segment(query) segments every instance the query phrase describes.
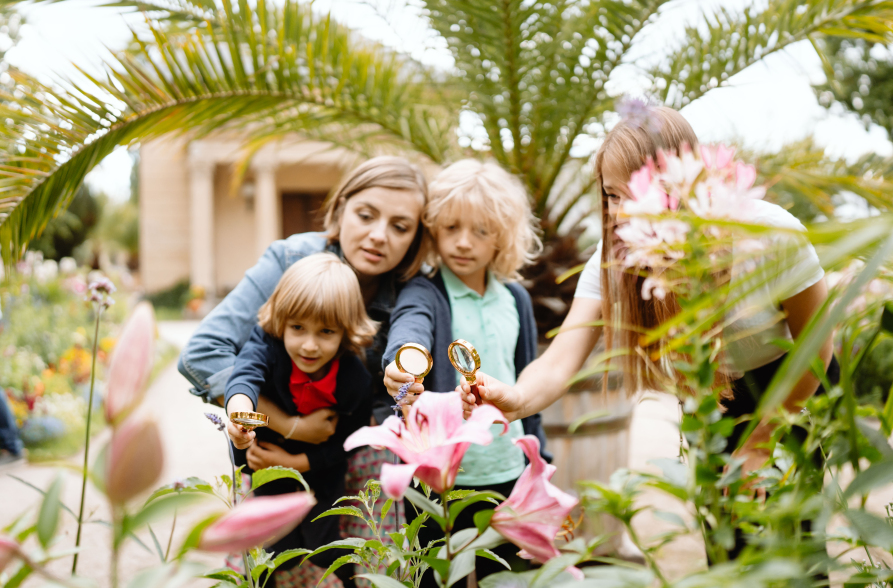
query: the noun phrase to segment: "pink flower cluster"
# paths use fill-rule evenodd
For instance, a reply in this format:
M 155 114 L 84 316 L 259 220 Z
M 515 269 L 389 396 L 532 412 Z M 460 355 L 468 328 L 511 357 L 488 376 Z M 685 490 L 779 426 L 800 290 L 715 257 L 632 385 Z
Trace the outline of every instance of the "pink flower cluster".
M 747 222 L 752 216 L 752 202 L 765 196 L 765 187 L 754 187 L 756 172 L 754 166 L 734 160 L 734 148 L 718 145 L 699 147 L 700 159 L 689 148 L 684 148 L 679 156 L 659 151 L 657 164 L 652 161 L 632 174 L 628 185 L 631 197 L 622 203 L 615 233 L 623 243 L 625 252 L 618 259 L 625 268 L 646 268 L 652 273 L 643 284 L 642 299 L 664 298 L 672 285 L 663 272 L 686 255 L 685 245 L 693 228 L 679 212 L 687 211 L 702 219 L 723 219 Z M 710 234 L 719 238 L 721 231 L 711 226 Z

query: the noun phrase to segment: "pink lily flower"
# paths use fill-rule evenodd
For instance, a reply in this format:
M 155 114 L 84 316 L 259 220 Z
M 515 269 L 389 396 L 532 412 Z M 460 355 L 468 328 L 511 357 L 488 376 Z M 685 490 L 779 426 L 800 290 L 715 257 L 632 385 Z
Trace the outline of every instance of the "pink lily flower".
M 700 148 L 701 159 L 708 170 L 719 171 L 725 171 L 732 163 L 736 149 L 720 144 L 715 146 L 701 145 Z
M 578 503 L 578 499 L 560 490 L 549 481 L 555 473 L 556 467 L 545 462 L 540 455 L 539 441 L 536 437 L 528 435 L 514 441 L 526 454 L 530 463 L 521 475 L 508 499 L 496 508 L 491 520 L 491 526 L 504 537 L 522 549 L 521 556 L 527 556 L 541 563 L 561 554 L 554 545 L 555 539 L 569 513 Z
M 0 533 L 0 572 L 12 562 L 17 556 L 19 552 L 19 545 L 15 540 L 8 536 Z
M 160 432 L 156 423 L 149 420 L 138 420 L 130 419 L 114 431 L 108 452 L 106 463 L 106 494 L 114 504 L 124 504 L 152 486 L 161 474 L 164 460 L 163 450 Z
M 307 515 L 317 501 L 312 494 L 305 492 L 297 492 L 281 495 L 252 498 L 243 502 L 209 526 L 203 531 L 197 549 L 211 552 L 228 553 L 239 552 L 274 543 L 292 531 Z
M 105 407 L 107 421 L 115 425 L 119 423 L 140 403 L 154 360 L 155 321 L 153 307 L 147 302 L 141 302 L 137 306 L 125 326 L 113 352 L 109 369 Z
M 390 497 L 396 499 L 402 498 L 413 477 L 417 477 L 438 493 L 442 493 L 453 486 L 463 457 L 471 444 L 486 445 L 492 442 L 491 424 L 499 422 L 503 425 L 502 435 L 508 430 L 508 421 L 498 409 L 488 404 L 477 407 L 467 421 L 463 421 L 462 401 L 459 393 L 427 393 L 422 394 L 411 407 L 406 423 L 393 415 L 378 427 L 363 427 L 347 438 L 344 445 L 345 451 L 367 445 L 389 449 L 402 460 L 404 464 L 383 464 L 381 478 L 383 490 Z

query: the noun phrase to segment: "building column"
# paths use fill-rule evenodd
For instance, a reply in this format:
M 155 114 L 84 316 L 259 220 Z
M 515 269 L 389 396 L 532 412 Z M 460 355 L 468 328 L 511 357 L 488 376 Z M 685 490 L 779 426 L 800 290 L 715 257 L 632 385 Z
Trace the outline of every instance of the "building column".
M 206 299 L 216 297 L 214 247 L 214 181 L 215 163 L 211 161 L 190 159 L 189 163 L 190 199 L 190 280 L 192 287 L 204 287 Z
M 255 176 L 255 201 L 254 205 L 256 244 L 256 248 L 258 256 L 262 255 L 269 245 L 274 241 L 281 238 L 281 205 L 275 178 L 277 163 L 273 158 L 263 157 L 260 161 L 256 161 L 252 166 Z

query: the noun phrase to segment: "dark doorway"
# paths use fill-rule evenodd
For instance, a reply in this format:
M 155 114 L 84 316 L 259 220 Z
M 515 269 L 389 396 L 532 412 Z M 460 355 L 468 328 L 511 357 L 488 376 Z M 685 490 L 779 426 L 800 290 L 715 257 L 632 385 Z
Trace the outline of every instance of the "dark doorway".
M 304 192 L 290 192 L 282 194 L 282 235 L 284 239 L 294 234 L 323 230 L 323 216 L 322 207 L 327 194 L 323 192 L 308 193 Z

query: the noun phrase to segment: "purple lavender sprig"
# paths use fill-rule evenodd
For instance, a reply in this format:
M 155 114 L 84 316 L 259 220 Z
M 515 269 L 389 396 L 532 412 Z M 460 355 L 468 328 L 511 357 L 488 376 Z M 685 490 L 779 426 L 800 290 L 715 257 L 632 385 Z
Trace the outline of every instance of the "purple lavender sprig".
M 411 383 L 405 383 L 399 388 L 397 396 L 395 398 L 396 404 L 391 407 L 395 412 L 395 415 L 400 417 L 402 420 L 403 416 L 401 408 L 402 410 L 402 404 L 408 394 L 409 387 L 411 386 Z
M 216 425 L 219 431 L 224 431 L 226 428 L 226 424 L 220 416 L 213 413 L 204 413 L 205 415 L 212 423 Z
M 111 295 L 116 292 L 116 288 L 109 278 L 102 277 L 90 283 L 87 290 L 87 294 L 85 300 L 93 302 L 97 304 L 102 309 L 110 307 L 115 302 Z
M 625 121 L 635 127 L 640 128 L 653 135 L 658 134 L 661 130 L 661 120 L 654 114 L 655 110 L 654 106 L 644 99 L 626 96 L 617 102 L 616 111 Z

